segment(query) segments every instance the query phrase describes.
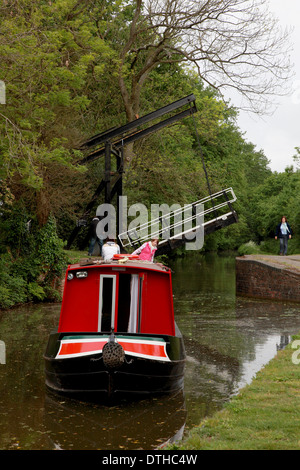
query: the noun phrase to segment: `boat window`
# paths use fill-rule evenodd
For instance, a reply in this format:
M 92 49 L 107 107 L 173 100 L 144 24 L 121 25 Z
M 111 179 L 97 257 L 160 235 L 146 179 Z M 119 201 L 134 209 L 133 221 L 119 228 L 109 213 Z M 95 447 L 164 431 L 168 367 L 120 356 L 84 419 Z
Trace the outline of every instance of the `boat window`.
M 100 275 L 100 284 L 99 301 L 98 324 L 98 331 L 105 331 L 109 332 L 114 326 L 115 303 L 116 283 L 116 275 Z

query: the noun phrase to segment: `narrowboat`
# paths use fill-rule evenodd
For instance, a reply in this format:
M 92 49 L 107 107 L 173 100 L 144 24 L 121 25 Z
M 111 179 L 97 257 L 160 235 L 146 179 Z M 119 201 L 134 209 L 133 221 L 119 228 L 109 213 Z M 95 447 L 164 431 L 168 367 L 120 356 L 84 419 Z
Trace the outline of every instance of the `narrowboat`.
M 140 260 L 135 257 L 118 255 L 118 259 L 106 260 L 92 260 L 68 266 L 65 277 L 64 290 L 58 329 L 50 334 L 44 358 L 45 366 L 46 386 L 54 392 L 66 394 L 86 394 L 109 398 L 122 395 L 142 395 L 171 393 L 183 389 L 185 358 L 183 338 L 175 322 L 174 317 L 171 270 L 164 265 Z

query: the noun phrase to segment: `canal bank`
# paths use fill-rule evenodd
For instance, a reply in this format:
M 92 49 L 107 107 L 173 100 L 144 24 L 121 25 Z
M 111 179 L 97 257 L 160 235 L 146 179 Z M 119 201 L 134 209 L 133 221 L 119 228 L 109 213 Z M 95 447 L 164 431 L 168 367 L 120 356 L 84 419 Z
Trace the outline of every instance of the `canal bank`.
M 100 403 L 87 403 L 49 395 L 45 387 L 44 362 L 43 356 L 50 332 L 57 326 L 61 303 L 29 304 L 0 313 L 0 339 L 6 345 L 6 363 L 0 365 L 0 408 L 1 420 L 0 449 L 47 450 L 57 449 L 72 450 L 116 450 L 155 449 L 180 435 L 184 435 L 208 417 L 215 416 L 245 385 L 250 384 L 255 374 L 276 355 L 278 350 L 294 335 L 300 331 L 299 305 L 294 303 L 236 297 L 235 290 L 235 255 L 197 254 L 172 260 L 174 307 L 177 323 L 184 336 L 187 357 L 183 395 L 171 397 L 157 397 L 140 401 L 123 402 L 118 406 L 108 408 Z
M 283 256 L 265 255 L 246 255 L 241 257 L 236 257 L 236 294 L 242 296 L 256 298 L 295 302 L 300 302 L 300 255 Z
M 262 370 L 257 373 L 255 378 L 227 403 L 223 409 L 212 416 L 201 421 L 199 425 L 193 428 L 185 439 L 178 445 L 171 448 L 181 450 L 298 450 L 300 446 L 300 395 L 299 391 L 300 375 L 300 333 L 292 338 L 291 342 L 285 349 L 280 351 Z

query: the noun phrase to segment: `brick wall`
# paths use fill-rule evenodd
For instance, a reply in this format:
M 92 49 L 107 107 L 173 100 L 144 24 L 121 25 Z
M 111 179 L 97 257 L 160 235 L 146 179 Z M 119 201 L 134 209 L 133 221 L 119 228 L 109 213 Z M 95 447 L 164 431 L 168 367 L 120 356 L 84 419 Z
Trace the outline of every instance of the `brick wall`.
M 266 262 L 245 257 L 238 257 L 236 260 L 236 294 L 259 298 L 263 298 L 277 300 L 286 300 L 296 302 L 300 302 L 300 271 L 284 268 L 279 266 L 275 266 Z

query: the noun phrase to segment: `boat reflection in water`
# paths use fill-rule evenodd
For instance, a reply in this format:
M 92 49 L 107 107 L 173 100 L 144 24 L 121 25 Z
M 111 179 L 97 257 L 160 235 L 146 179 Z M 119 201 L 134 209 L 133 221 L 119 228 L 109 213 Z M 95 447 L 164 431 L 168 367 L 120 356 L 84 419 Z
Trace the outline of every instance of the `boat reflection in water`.
M 125 258 L 108 261 L 90 261 L 68 267 L 66 274 L 63 299 L 58 329 L 50 335 L 45 357 L 46 386 L 54 392 L 77 395 L 83 393 L 111 399 L 124 395 L 150 395 L 172 393 L 182 389 L 184 381 L 185 351 L 182 336 L 174 320 L 171 270 L 163 265 L 135 259 Z
M 84 402 L 67 398 L 61 398 L 56 394 L 48 391 L 45 401 L 45 425 L 48 430 L 48 435 L 54 449 L 68 450 L 72 449 L 81 450 L 123 450 L 154 449 L 163 447 L 169 443 L 180 441 L 184 430 L 186 418 L 186 412 L 183 391 L 171 395 L 141 400 L 124 401 L 118 406 L 105 406 L 98 403 Z

